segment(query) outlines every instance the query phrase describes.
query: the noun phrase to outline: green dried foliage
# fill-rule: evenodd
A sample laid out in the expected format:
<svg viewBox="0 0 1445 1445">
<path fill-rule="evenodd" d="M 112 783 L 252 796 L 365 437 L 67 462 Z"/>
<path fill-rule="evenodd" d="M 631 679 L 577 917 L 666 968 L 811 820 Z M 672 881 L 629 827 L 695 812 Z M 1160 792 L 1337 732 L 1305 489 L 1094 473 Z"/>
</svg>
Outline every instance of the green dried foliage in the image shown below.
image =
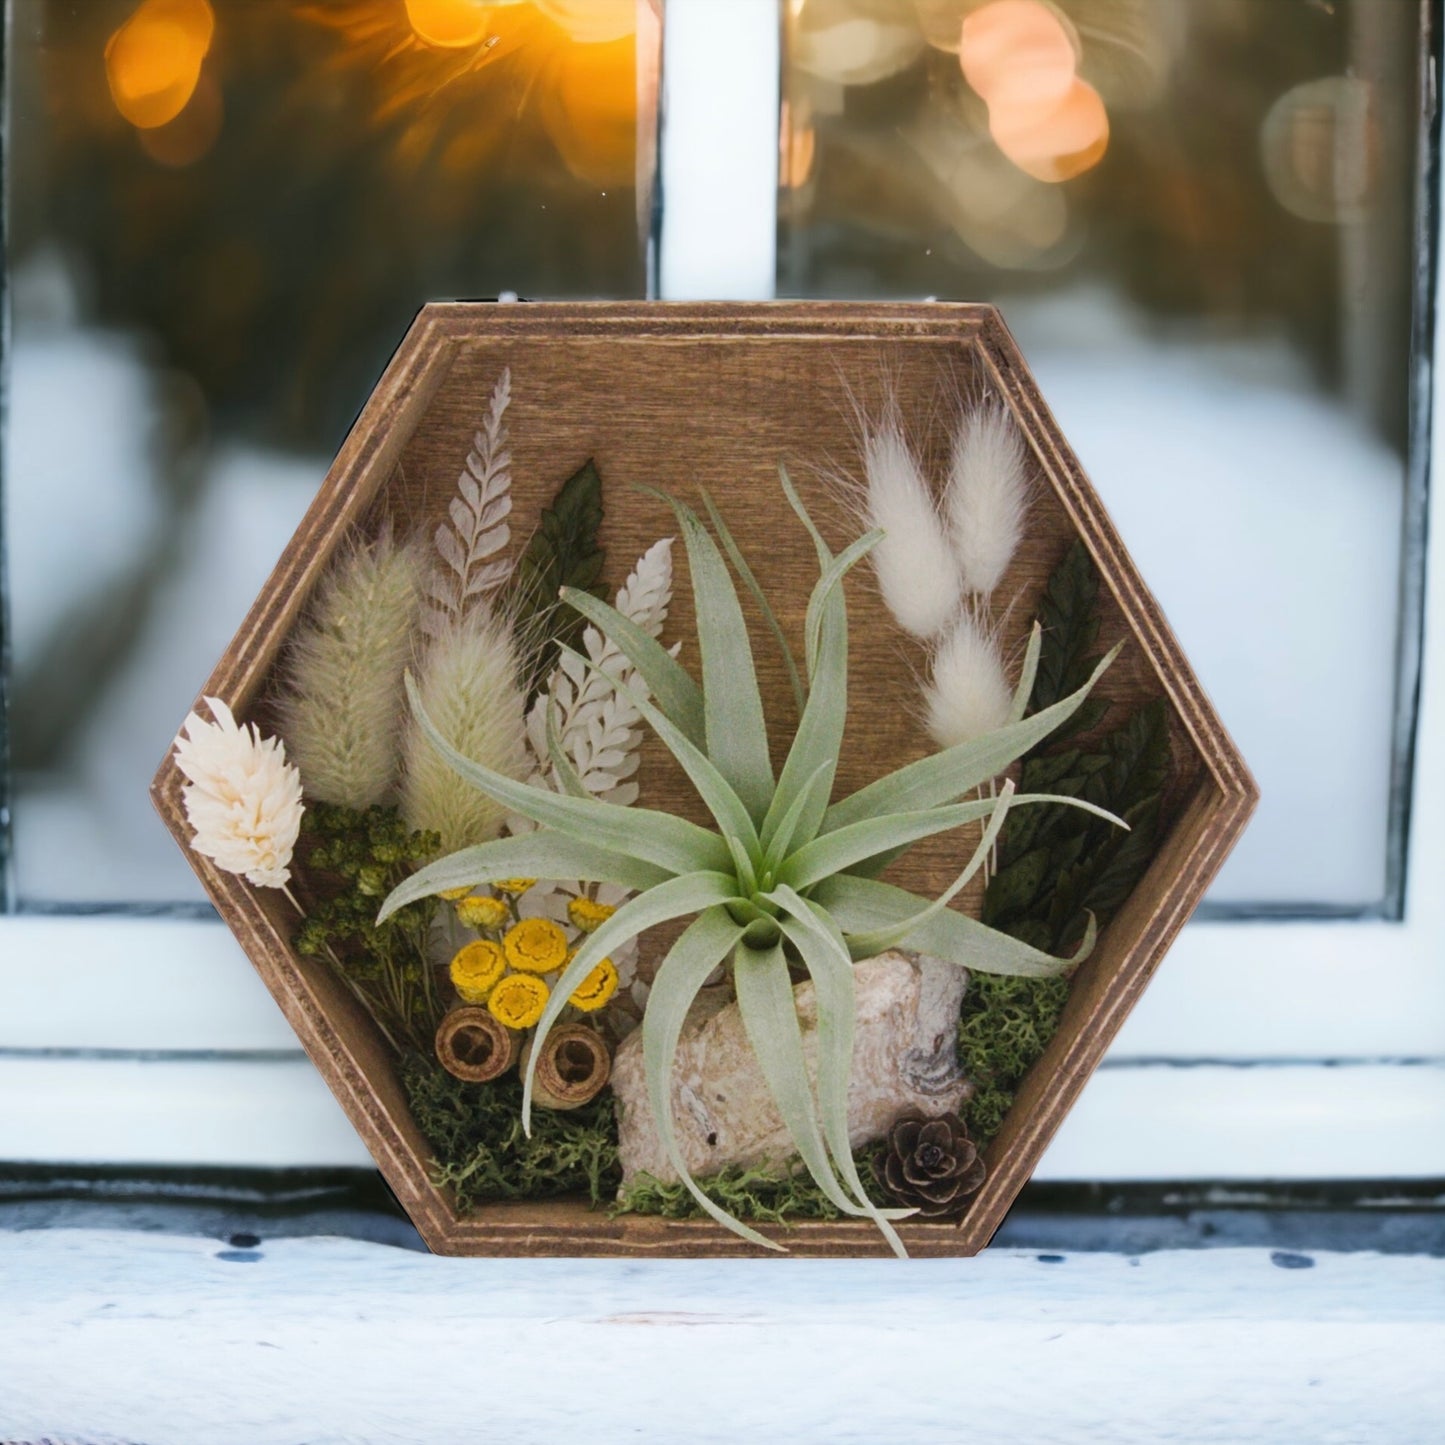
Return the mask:
<svg viewBox="0 0 1445 1445">
<path fill-rule="evenodd" d="M 434 1151 L 433 1178 L 438 1185 L 452 1188 L 461 1214 L 485 1202 L 584 1193 L 596 1205 L 613 1196 L 620 1180 L 613 1096 L 606 1091 L 593 1103 L 572 1111 L 537 1110 L 530 1138 L 521 1125 L 522 1084 L 515 1072 L 483 1085 L 457 1080 L 429 1058 L 414 1053 L 403 1060 L 399 1077 L 415 1120 Z"/>
<path fill-rule="evenodd" d="M 376 917 L 379 902 L 420 864 L 434 856 L 440 843 L 434 834 L 408 831 L 395 808 L 373 806 L 361 812 L 337 805 L 315 803 L 304 815 L 300 845 L 308 876 L 320 897 L 310 905 L 293 941 L 299 955 L 327 958 L 395 1047 L 428 1047 L 441 1017 L 432 970 L 427 963 L 427 938 L 437 906 L 433 898 L 406 905 L 378 924 Z"/>
<path fill-rule="evenodd" d="M 1167 709 L 1161 699 L 1136 708 L 1121 725 L 1087 748 L 1060 746 L 1060 741 L 1102 723 L 1108 704 L 1091 697 L 1046 740 L 1023 757 L 1020 790 L 1088 801 L 1121 817 L 1131 825 L 1128 833 L 1100 825 L 1090 813 L 1053 803 L 1010 813 L 1001 835 L 998 870 L 985 893 L 982 921 L 1035 947 L 1059 952 L 1078 942 L 1091 922 L 1103 927 L 1137 885 L 1155 854 L 1170 760 Z M 1014 978 L 974 974 L 965 1000 L 959 1034 L 961 1061 L 979 1090 L 963 1111 L 971 1132 L 981 1141 L 991 1140 L 1011 1106 L 1017 1087 L 1056 1031 L 1068 994 L 1067 980 Z M 1096 665 L 1098 575 L 1081 541 L 1072 545 L 1049 580 L 1040 609 L 1042 647 L 1029 712 L 1051 705 Z"/>
<path fill-rule="evenodd" d="M 530 704 L 557 665 L 561 647 L 576 645 L 586 622 L 578 612 L 558 606 L 559 591 L 565 586 L 600 598 L 606 595 L 600 583 L 606 555 L 597 540 L 603 517 L 601 478 L 590 458 L 559 490 L 550 508 L 543 510 L 539 524 L 517 564 L 507 605 L 529 659 L 526 685 Z"/>
</svg>

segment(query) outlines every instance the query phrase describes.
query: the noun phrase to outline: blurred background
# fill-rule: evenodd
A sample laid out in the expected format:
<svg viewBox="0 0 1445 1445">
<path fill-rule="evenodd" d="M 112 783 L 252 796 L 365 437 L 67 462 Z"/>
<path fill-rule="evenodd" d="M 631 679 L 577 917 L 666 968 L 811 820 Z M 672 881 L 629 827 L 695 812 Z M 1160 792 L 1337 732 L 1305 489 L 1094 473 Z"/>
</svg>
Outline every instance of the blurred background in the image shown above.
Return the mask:
<svg viewBox="0 0 1445 1445">
<path fill-rule="evenodd" d="M 768 124 L 768 268 L 777 296 L 995 300 L 1262 785 L 1265 802 L 1210 899 L 1216 914 L 1386 914 L 1398 912 L 1413 724 L 1426 408 L 1414 402 L 1423 379 L 1434 205 L 1423 202 L 1433 119 L 1421 86 L 1434 6 L 1409 0 L 779 0 L 782 76 Z M 666 13 L 651 0 L 9 0 L 6 63 L 6 397 L 3 534 L 9 627 L 10 905 L 24 910 L 203 909 L 191 872 L 152 816 L 144 787 L 183 712 L 249 605 L 416 308 L 433 297 L 638 297 L 657 293 L 656 240 L 686 247 L 655 176 L 670 117 L 658 114 Z M 714 155 L 672 151 L 678 182 L 705 183 Z"/>
</svg>

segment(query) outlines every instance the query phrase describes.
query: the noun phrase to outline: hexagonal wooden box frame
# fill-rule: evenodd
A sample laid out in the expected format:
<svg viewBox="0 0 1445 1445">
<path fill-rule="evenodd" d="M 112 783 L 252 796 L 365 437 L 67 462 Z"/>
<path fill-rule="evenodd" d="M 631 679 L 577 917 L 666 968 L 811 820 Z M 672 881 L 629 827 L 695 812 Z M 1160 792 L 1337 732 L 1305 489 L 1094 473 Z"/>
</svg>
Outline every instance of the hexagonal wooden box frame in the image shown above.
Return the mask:
<svg viewBox="0 0 1445 1445">
<path fill-rule="evenodd" d="M 651 482 L 693 499 L 700 481 L 716 495 L 743 545 L 782 591 L 783 623 L 798 626 L 816 563 L 775 482 L 781 459 L 839 537 L 844 525 L 817 468 L 847 457 L 856 446 L 853 406 L 895 389 L 906 417 L 935 414 L 949 391 L 986 386 L 1010 404 L 1028 440 L 1038 480 L 1026 539 L 1001 589 L 1018 598 L 1005 625 L 1009 642 L 1023 635 L 1041 585 L 1072 533 L 1083 539 L 1101 574 L 1102 642 L 1131 641 L 1100 687 L 1116 703 L 1163 696 L 1170 712 L 1172 775 L 1159 849 L 1147 873 L 1076 975 L 1061 1027 L 1028 1077 L 988 1154 L 989 1176 L 960 1223 L 907 1223 L 901 1231 L 912 1254 L 972 1254 L 985 1245 L 1251 814 L 1257 790 L 992 307 L 956 304 L 597 305 L 434 304 L 421 312 L 347 439 L 306 517 L 203 691 L 269 726 L 268 692 L 279 651 L 327 560 L 352 529 L 376 527 L 383 515 L 429 528 L 442 513 L 496 374 L 511 365 L 514 533 L 524 534 L 558 484 L 589 455 L 596 458 L 606 487 L 608 571 L 613 587 L 647 543 L 674 530 L 666 510 L 625 483 Z M 429 1246 L 442 1254 L 746 1255 L 752 1248 L 710 1222 L 607 1215 L 578 1199 L 494 1204 L 462 1217 L 428 1175 L 428 1153 L 376 1029 L 324 964 L 295 955 L 289 940 L 296 921 L 277 892 L 252 888 L 191 852 L 180 800 L 181 777 L 168 756 L 151 788 L 158 809 Z M 923 751 L 910 704 L 911 663 L 900 637 L 856 589 L 852 603 L 852 701 L 839 794 Z M 777 1234 L 795 1254 L 875 1254 L 883 1242 L 868 1222 L 803 1223 Z M 691 812 L 697 803 L 660 751 L 644 757 L 645 802 Z M 913 858 L 899 881 L 937 890 L 958 868 L 945 841 Z M 668 636 L 693 638 L 689 587 L 679 586 Z M 766 701 L 791 707 L 786 686 L 759 646 Z M 774 727 L 775 751 L 791 729 Z"/>
</svg>

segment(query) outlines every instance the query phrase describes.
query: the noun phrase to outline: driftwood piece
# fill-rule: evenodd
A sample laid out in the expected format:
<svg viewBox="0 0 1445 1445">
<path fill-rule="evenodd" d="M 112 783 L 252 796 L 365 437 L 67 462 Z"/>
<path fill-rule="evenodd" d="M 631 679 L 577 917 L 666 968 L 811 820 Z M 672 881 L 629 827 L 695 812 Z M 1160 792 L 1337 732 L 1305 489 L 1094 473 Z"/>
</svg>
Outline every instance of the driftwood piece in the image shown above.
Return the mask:
<svg viewBox="0 0 1445 1445">
<path fill-rule="evenodd" d="M 893 951 L 859 963 L 855 971 L 857 1023 L 848 1110 L 850 1140 L 855 1148 L 883 1137 L 898 1115 L 914 1108 L 933 1114 L 956 1111 L 973 1091 L 957 1062 L 957 1025 L 968 978 L 964 970 L 940 961 Z M 795 1151 L 757 1066 L 736 1003 L 692 1018 L 681 1037 L 672 1086 L 673 1112 L 682 1155 L 694 1177 L 704 1177 L 730 1165 L 786 1168 Z M 632 1034 L 618 1049 L 612 1084 L 619 1103 L 619 1151 L 625 1183 L 640 1172 L 666 1182 L 678 1178 L 663 1152 L 648 1099 L 639 1033 Z M 807 981 L 793 988 L 808 1065 L 816 1069 L 817 1013 L 813 983 Z"/>
</svg>

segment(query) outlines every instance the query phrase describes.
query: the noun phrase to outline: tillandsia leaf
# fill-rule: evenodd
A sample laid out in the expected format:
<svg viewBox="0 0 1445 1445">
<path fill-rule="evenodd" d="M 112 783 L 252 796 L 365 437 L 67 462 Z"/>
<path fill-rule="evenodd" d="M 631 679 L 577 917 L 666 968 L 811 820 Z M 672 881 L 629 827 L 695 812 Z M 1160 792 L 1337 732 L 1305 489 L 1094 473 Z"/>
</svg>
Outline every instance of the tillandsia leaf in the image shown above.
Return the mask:
<svg viewBox="0 0 1445 1445">
<path fill-rule="evenodd" d="M 855 1216 L 867 1214 L 873 1208 L 849 1197 L 836 1177 L 819 1125 L 787 961 L 780 942 L 767 949 L 751 949 L 741 942 L 733 952 L 733 975 L 737 1005 L 750 1044 L 768 1091 L 805 1166 L 827 1198 L 843 1213 Z"/>
<path fill-rule="evenodd" d="M 842 936 L 827 915 L 784 886 L 771 895 L 786 910 L 779 919 L 783 932 L 797 950 L 814 985 L 817 1008 L 817 1096 L 825 1140 L 840 1176 L 900 1258 L 907 1254 L 889 1220 L 911 1216 L 910 1209 L 880 1209 L 870 1200 L 853 1156 L 848 1120 L 848 1096 L 852 1073 L 856 1019 L 855 965 Z"/>
<path fill-rule="evenodd" d="M 1019 681 L 1014 693 L 1010 709 L 1009 722 L 1016 723 L 1025 716 L 1034 687 L 1040 663 L 1042 647 L 1042 627 L 1036 620 L 1031 629 L 1020 674 Z"/>
<path fill-rule="evenodd" d="M 600 961 L 648 929 L 693 914 L 698 914 L 735 899 L 737 881 L 730 873 L 698 872 L 670 879 L 631 898 L 584 940 L 560 975 L 553 988 L 534 1032 L 532 1053 L 524 1077 L 522 1118 L 525 1131 L 530 1134 L 535 1071 L 542 1052 L 542 1044 L 572 995 Z"/>
<path fill-rule="evenodd" d="M 906 766 L 864 787 L 829 809 L 822 823 L 827 832 L 882 813 L 916 811 L 951 802 L 982 783 L 995 777 L 1067 719 L 1084 703 L 1089 693 L 1120 652 L 1120 643 L 1101 659 L 1087 682 L 1074 693 L 1043 711 Z"/>
<path fill-rule="evenodd" d="M 780 481 L 788 502 L 808 532 L 814 543 L 820 566 L 825 568 L 832 560 L 832 552 L 802 501 L 793 484 L 785 466 L 780 463 L 779 468 Z"/>
<path fill-rule="evenodd" d="M 777 644 L 787 673 L 798 713 L 802 712 L 806 699 L 806 691 L 785 632 L 761 585 L 708 491 L 700 487 L 700 493 L 711 523 L 729 559 L 750 592 Z"/>
<path fill-rule="evenodd" d="M 764 868 L 775 872 L 792 849 L 792 840 L 798 835 L 799 825 L 806 810 L 820 815 L 826 804 L 826 792 L 820 792 L 831 780 L 836 767 L 836 758 L 826 758 L 802 784 L 788 810 L 779 821 L 763 860 Z"/>
<path fill-rule="evenodd" d="M 778 858 L 793 847 L 797 839 L 809 840 L 816 834 L 830 800 L 846 722 L 848 674 L 848 629 L 845 597 L 837 583 L 825 585 L 833 560 L 818 535 L 819 563 L 823 574 L 810 597 L 809 618 L 816 612 L 822 618 L 816 661 L 810 659 L 810 692 L 762 830 L 764 851 Z M 785 836 L 781 828 L 799 798 L 805 799 Z M 798 510 L 812 528 L 802 503 L 794 496 Z"/>
<path fill-rule="evenodd" d="M 528 684 L 528 702 L 536 696 L 555 667 L 555 644 L 574 642 L 582 627 L 581 619 L 571 615 L 560 619 L 556 616 L 558 593 L 564 585 L 587 593 L 598 587 L 606 554 L 597 542 L 603 515 L 601 481 L 593 461 L 589 460 L 561 486 L 550 507 L 542 511 L 538 526 L 519 559 L 513 579 L 510 604 L 523 636 L 532 644 L 532 666 Z"/>
<path fill-rule="evenodd" d="M 410 673 L 405 681 L 413 710 L 429 742 L 461 778 L 513 812 L 542 825 L 617 852 L 629 853 L 676 874 L 728 868 L 731 861 L 722 838 L 680 817 L 634 806 L 620 806 L 592 799 L 573 798 L 517 781 L 466 759 L 451 746 L 426 714 Z M 550 869 L 547 876 L 559 876 Z"/>
<path fill-rule="evenodd" d="M 650 1105 L 663 1151 L 686 1188 L 705 1212 L 723 1226 L 753 1244 L 781 1253 L 781 1247 L 730 1215 L 702 1191 L 690 1174 L 678 1144 L 672 1108 L 671 1087 L 679 1039 L 689 1010 L 708 977 L 733 951 L 744 930 L 721 907 L 705 910 L 676 941 L 655 974 L 641 1026 L 644 1067 Z"/>
<path fill-rule="evenodd" d="M 745 805 L 720 771 L 640 690 L 603 672 L 593 663 L 568 648 L 563 648 L 560 655 L 573 657 L 580 666 L 600 673 L 620 696 L 625 697 L 650 726 L 681 766 L 724 835 L 738 837 L 750 858 L 759 858 L 760 852 L 757 831 Z"/>
<path fill-rule="evenodd" d="M 806 661 L 810 682 L 815 674 L 823 624 L 835 592 L 848 572 L 873 550 L 883 538 L 883 531 L 875 529 L 863 535 L 828 563 L 813 590 L 808 604 L 805 622 Z"/>
<path fill-rule="evenodd" d="M 726 562 L 713 539 L 690 508 L 663 493 L 653 493 L 667 501 L 676 515 L 685 540 L 693 586 L 696 623 L 701 660 L 706 752 L 737 793 L 756 822 L 762 821 L 774 792 L 774 780 L 769 753 L 766 722 L 745 619 Z"/>
<path fill-rule="evenodd" d="M 994 847 L 1011 803 L 1016 801 L 1013 782 L 1005 782 L 993 805 L 990 820 L 976 849 L 965 867 L 943 894 L 922 908 L 911 917 L 889 926 L 851 934 L 847 945 L 856 957 L 866 957 L 903 944 L 921 928 L 942 913 L 978 872 Z"/>
<path fill-rule="evenodd" d="M 779 870 L 780 877 L 797 889 L 805 889 L 825 877 L 850 870 L 882 855 L 893 861 L 912 844 L 993 815 L 997 800 L 985 798 L 916 812 L 892 814 L 865 820 L 822 835 L 792 853 Z M 1031 794 L 1014 797 L 1014 804 L 1052 804 L 1073 807 L 1127 830 L 1128 824 L 1110 812 L 1080 798 L 1046 794 Z"/>
<path fill-rule="evenodd" d="M 548 693 L 545 698 L 545 730 L 548 755 L 564 791 L 573 797 L 587 798 L 592 796 L 576 769 L 563 744 L 556 717 L 556 700 L 554 694 Z"/>
<path fill-rule="evenodd" d="M 559 597 L 606 634 L 631 663 L 662 711 L 696 745 L 700 747 L 706 742 L 702 690 L 671 653 L 636 623 L 605 602 L 588 593 L 564 586 Z"/>
<path fill-rule="evenodd" d="M 739 891 L 744 896 L 750 896 L 758 888 L 758 874 L 754 859 L 749 854 L 742 841 L 734 835 L 726 834 L 725 841 L 733 860 L 740 887 Z"/>
<path fill-rule="evenodd" d="M 1072 957 L 1056 957 L 998 931 L 962 913 L 945 908 L 923 924 L 913 926 L 908 936 L 909 948 L 961 964 L 977 972 L 1026 977 L 1049 978 L 1068 972 L 1091 953 L 1097 930 L 1091 925 L 1080 948 Z M 820 883 L 810 896 L 827 911 L 850 940 L 856 937 L 913 921 L 918 913 L 919 899 L 910 892 L 876 880 L 840 875 Z"/>
<path fill-rule="evenodd" d="M 646 890 L 666 881 L 675 874 L 625 853 L 618 852 L 569 836 L 545 830 L 496 840 L 460 850 L 430 864 L 405 879 L 384 901 L 376 922 L 381 923 L 407 904 L 459 887 L 473 887 L 506 878 L 559 876 L 583 881 L 613 884 L 633 890 Z"/>
</svg>

